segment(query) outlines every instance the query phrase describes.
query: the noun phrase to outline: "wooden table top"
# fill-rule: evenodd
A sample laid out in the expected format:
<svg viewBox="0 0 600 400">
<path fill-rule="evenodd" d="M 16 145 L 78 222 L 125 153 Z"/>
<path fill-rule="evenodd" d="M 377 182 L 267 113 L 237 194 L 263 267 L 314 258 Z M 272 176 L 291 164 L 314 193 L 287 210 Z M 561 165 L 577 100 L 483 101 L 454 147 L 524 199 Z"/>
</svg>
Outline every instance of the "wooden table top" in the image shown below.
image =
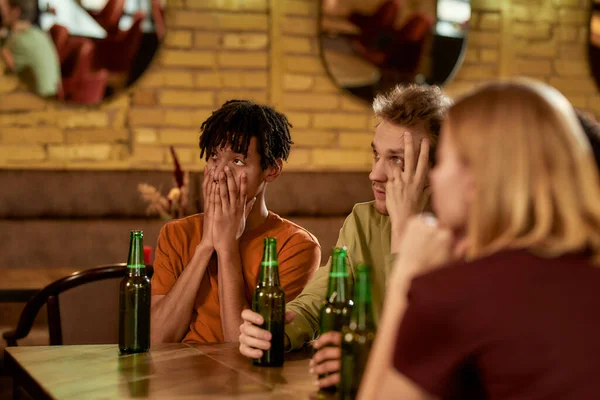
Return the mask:
<svg viewBox="0 0 600 400">
<path fill-rule="evenodd" d="M 150 353 L 118 356 L 118 347 L 113 345 L 55 346 L 31 347 L 14 347 L 6 349 L 6 359 L 10 372 L 22 382 L 29 383 L 36 395 L 52 399 L 92 399 L 96 398 L 115 399 L 141 398 L 192 399 L 334 399 L 334 395 L 315 391 L 314 378 L 308 373 L 309 352 L 288 353 L 283 367 L 277 368 L 256 367 L 238 353 L 238 343 L 215 345 L 164 344 L 152 346 Z"/>
</svg>

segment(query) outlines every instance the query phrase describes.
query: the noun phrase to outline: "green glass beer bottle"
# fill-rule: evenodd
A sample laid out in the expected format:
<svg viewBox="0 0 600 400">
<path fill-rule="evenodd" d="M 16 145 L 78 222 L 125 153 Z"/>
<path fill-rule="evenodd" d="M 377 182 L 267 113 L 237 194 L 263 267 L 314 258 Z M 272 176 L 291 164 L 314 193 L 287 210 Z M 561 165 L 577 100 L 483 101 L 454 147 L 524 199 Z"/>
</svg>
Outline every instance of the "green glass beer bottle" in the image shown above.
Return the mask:
<svg viewBox="0 0 600 400">
<path fill-rule="evenodd" d="M 332 252 L 329 277 L 328 288 L 325 300 L 320 310 L 320 334 L 332 331 L 341 332 L 343 326 L 348 324 L 353 302 L 350 298 L 347 266 L 346 264 L 347 250 L 344 246 L 343 248 L 334 248 Z M 335 390 L 335 386 L 322 389 L 331 391 Z M 324 378 L 328 375 L 320 375 L 320 379 Z"/>
<path fill-rule="evenodd" d="M 127 264 L 128 274 L 121 282 L 120 286 L 119 317 L 119 350 L 121 354 L 126 354 L 147 352 L 150 347 L 150 318 L 151 296 L 151 283 L 146 274 L 143 247 L 143 232 L 133 230 L 130 235 L 130 246 Z"/>
<path fill-rule="evenodd" d="M 271 348 L 263 352 L 263 356 L 257 359 L 253 359 L 253 364 L 259 366 L 282 366 L 284 362 L 284 340 L 285 318 L 285 294 L 280 284 L 278 268 L 276 238 L 264 238 L 264 252 L 261 264 L 261 270 L 258 283 L 253 295 L 252 310 L 263 317 L 264 322 L 260 327 L 270 332 L 272 336 L 271 341 Z"/>
<path fill-rule="evenodd" d="M 357 280 L 354 291 L 354 303 L 350 323 L 342 329 L 342 343 L 341 380 L 339 394 L 339 400 L 350 400 L 356 397 L 376 332 L 376 328 L 373 319 L 373 312 L 371 300 L 371 270 L 366 264 L 359 264 L 357 267 Z"/>
</svg>

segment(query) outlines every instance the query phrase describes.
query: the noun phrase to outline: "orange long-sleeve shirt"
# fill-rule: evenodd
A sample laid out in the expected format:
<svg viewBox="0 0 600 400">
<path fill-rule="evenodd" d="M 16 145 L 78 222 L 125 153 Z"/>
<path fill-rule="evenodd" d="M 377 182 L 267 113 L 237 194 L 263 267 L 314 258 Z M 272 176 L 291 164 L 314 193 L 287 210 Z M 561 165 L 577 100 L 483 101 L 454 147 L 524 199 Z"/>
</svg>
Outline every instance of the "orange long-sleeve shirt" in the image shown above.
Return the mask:
<svg viewBox="0 0 600 400">
<path fill-rule="evenodd" d="M 286 294 L 286 301 L 294 299 L 302 290 L 320 264 L 321 250 L 317 239 L 309 232 L 303 228 L 270 212 L 266 221 L 260 226 L 244 233 L 240 239 L 240 252 L 245 283 L 245 295 L 250 304 L 260 272 L 260 263 L 262 259 L 264 237 L 275 237 L 277 242 L 280 282 Z M 152 278 L 152 295 L 167 295 L 191 259 L 197 246 L 201 241 L 203 222 L 203 214 L 197 214 L 192 216 L 170 222 L 163 227 L 159 235 L 154 264 L 154 274 Z M 221 322 L 218 289 L 218 265 L 216 257 L 212 257 L 204 275 L 197 294 L 189 329 L 182 342 L 205 343 L 218 343 L 224 340 Z"/>
</svg>

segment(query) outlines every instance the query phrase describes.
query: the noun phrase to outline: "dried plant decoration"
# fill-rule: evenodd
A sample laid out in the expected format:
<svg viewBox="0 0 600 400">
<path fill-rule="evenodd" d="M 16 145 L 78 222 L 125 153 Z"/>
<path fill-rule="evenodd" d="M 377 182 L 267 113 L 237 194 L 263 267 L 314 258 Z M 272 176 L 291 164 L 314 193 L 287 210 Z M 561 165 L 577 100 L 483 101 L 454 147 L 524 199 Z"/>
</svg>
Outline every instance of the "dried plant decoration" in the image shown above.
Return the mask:
<svg viewBox="0 0 600 400">
<path fill-rule="evenodd" d="M 142 183 L 138 184 L 137 188 L 142 200 L 148 204 L 146 211 L 148 215 L 159 215 L 161 219 L 168 220 L 175 219 L 184 217 L 188 203 L 189 183 L 189 173 L 183 171 L 174 148 L 170 145 L 170 151 L 173 159 L 174 167 L 174 187 L 170 189 L 167 195 L 163 196 L 160 189 L 146 183 Z"/>
</svg>

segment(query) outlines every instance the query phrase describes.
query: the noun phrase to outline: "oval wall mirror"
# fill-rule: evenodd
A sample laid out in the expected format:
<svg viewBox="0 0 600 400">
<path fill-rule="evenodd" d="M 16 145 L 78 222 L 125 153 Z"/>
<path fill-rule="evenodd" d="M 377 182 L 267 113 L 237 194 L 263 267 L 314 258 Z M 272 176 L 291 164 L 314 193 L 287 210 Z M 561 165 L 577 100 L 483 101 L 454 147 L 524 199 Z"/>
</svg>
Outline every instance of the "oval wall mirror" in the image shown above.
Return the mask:
<svg viewBox="0 0 600 400">
<path fill-rule="evenodd" d="M 165 34 L 164 5 L 161 0 L 0 0 L 0 15 L 2 19 L 2 56 L 9 73 L 19 74 L 29 88 L 40 96 L 74 104 L 97 104 L 134 83 L 149 66 Z"/>
<path fill-rule="evenodd" d="M 449 80 L 458 69 L 463 59 L 471 10 L 469 0 L 321 0 L 320 41 L 322 59 L 331 77 L 341 87 L 370 103 L 378 92 L 385 91 L 399 83 L 437 84 L 442 85 Z"/>
</svg>

